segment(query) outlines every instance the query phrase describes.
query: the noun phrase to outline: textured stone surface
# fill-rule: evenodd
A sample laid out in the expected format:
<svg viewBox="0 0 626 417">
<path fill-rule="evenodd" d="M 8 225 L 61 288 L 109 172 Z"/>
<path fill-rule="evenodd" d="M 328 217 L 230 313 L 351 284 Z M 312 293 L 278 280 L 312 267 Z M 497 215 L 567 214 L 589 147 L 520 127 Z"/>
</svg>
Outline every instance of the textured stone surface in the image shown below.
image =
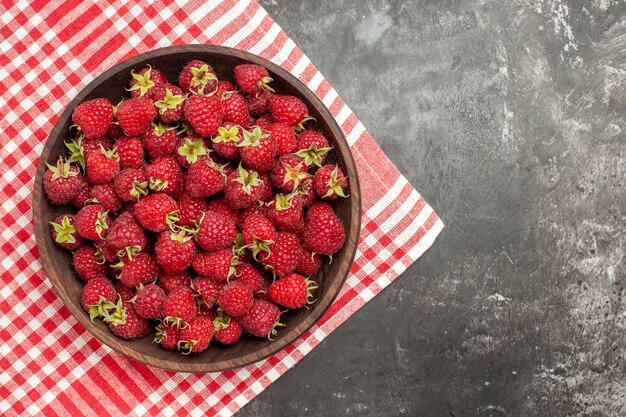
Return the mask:
<svg viewBox="0 0 626 417">
<path fill-rule="evenodd" d="M 459 1 L 263 0 L 263 4 L 330 81 L 399 168 L 440 214 L 447 226 L 433 248 L 406 273 L 335 332 L 300 363 L 240 412 L 242 416 L 348 415 L 369 416 L 626 416 L 625 334 L 626 158 L 626 3 L 612 0 Z"/>
</svg>

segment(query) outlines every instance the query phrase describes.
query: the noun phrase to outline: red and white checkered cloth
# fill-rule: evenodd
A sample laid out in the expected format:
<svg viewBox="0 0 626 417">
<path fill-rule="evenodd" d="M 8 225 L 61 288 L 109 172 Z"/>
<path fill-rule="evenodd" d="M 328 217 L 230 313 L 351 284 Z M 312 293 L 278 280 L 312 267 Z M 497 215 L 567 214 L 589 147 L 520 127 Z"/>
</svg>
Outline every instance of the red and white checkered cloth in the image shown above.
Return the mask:
<svg viewBox="0 0 626 417">
<path fill-rule="evenodd" d="M 230 416 L 298 362 L 336 328 L 395 279 L 431 245 L 443 227 L 441 220 L 383 153 L 342 99 L 288 36 L 255 1 L 177 1 L 166 7 L 153 1 L 135 2 L 124 5 L 114 0 L 91 2 L 78 0 L 58 2 L 31 0 L 0 4 L 0 146 L 1 175 L 0 238 L 0 416 L 35 415 L 58 416 L 98 415 L 129 416 L 151 414 L 194 416 L 207 415 Z M 53 291 L 40 262 L 33 235 L 31 197 L 37 162 L 45 141 L 60 113 L 77 93 L 98 74 L 130 56 L 159 47 L 192 43 L 213 43 L 239 48 L 265 57 L 294 74 L 323 100 L 345 133 L 358 166 L 363 196 L 363 217 L 361 240 L 350 276 L 332 308 L 303 338 L 273 357 L 239 370 L 203 375 L 175 373 L 149 367 L 126 359 L 91 336 L 71 315 Z"/>
</svg>

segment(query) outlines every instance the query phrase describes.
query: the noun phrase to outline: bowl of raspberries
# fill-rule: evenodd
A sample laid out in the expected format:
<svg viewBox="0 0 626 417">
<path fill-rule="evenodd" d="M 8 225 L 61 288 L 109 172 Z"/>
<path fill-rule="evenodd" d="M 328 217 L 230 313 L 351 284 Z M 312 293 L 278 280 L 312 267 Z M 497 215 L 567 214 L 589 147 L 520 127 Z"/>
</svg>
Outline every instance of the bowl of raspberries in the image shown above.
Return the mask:
<svg viewBox="0 0 626 417">
<path fill-rule="evenodd" d="M 183 45 L 147 52 L 123 61 L 96 78 L 79 93 L 60 116 L 44 147 L 35 180 L 33 210 L 36 240 L 43 264 L 56 292 L 78 321 L 109 347 L 142 363 L 176 371 L 200 373 L 220 371 L 248 365 L 278 352 L 306 333 L 332 305 L 348 275 L 356 251 L 361 219 L 360 189 L 355 165 L 348 144 L 334 118 L 313 92 L 282 68 L 260 57 L 230 48 L 206 45 Z"/>
</svg>

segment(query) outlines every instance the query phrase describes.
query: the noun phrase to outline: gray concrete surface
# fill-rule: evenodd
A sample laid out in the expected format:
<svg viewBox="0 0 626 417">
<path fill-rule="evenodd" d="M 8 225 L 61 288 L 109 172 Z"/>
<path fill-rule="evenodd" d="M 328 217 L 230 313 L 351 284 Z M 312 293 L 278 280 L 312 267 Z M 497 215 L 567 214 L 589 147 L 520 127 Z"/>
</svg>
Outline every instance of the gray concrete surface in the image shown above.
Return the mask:
<svg viewBox="0 0 626 417">
<path fill-rule="evenodd" d="M 355 315 L 293 369 L 242 410 L 240 416 L 508 416 L 626 416 L 624 262 L 626 238 L 626 140 L 626 4 L 612 0 L 459 1 L 263 0 L 264 6 L 327 77 L 395 163 L 440 214 L 447 226 L 433 248 L 398 280 Z"/>
</svg>

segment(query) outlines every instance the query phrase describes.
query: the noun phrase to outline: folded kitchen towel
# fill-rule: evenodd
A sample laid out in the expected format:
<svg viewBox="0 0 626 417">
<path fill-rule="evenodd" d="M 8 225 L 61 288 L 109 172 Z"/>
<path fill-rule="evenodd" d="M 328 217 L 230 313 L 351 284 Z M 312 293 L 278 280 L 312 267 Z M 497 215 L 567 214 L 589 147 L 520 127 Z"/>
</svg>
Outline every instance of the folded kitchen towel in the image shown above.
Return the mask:
<svg viewBox="0 0 626 417">
<path fill-rule="evenodd" d="M 393 281 L 431 245 L 444 226 L 439 217 L 391 163 L 336 92 L 288 36 L 255 1 L 174 1 L 165 6 L 158 2 L 120 2 L 113 0 L 94 2 L 77 0 L 66 2 L 27 1 L 5 2 L 0 7 L 0 106 L 2 110 L 0 159 L 4 163 L 0 181 L 0 216 L 2 228 L 0 232 L 0 416 L 35 415 L 55 416 L 102 415 L 126 416 L 161 413 L 166 416 L 232 415 L 300 360 L 351 315 Z M 219 44 L 246 50 L 271 60 L 295 75 L 322 99 L 346 134 L 358 168 L 363 194 L 363 219 L 360 243 L 350 275 L 335 303 L 323 318 L 297 342 L 273 357 L 239 370 L 203 375 L 175 373 L 138 364 L 104 346 L 75 320 L 54 293 L 41 264 L 33 235 L 31 201 L 36 165 L 44 143 L 59 115 L 78 91 L 99 74 L 124 59 L 155 48 L 186 43 Z"/>
</svg>

